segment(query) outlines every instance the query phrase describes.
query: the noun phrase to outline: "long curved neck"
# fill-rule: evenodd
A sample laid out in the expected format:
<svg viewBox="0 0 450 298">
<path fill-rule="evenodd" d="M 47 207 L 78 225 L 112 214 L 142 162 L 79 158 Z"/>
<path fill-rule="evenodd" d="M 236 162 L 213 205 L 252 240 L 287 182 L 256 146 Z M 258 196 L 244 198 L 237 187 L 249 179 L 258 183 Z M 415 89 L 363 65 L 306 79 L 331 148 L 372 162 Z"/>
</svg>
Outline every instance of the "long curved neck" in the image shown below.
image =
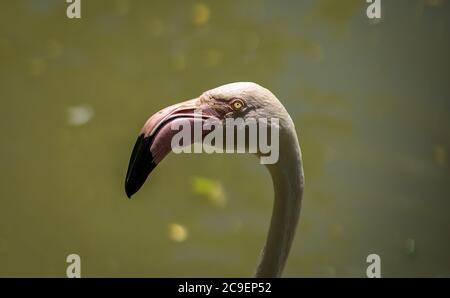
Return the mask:
<svg viewBox="0 0 450 298">
<path fill-rule="evenodd" d="M 256 272 L 255 277 L 280 277 L 287 259 L 294 236 L 300 213 L 304 181 L 301 152 L 293 123 L 291 128 L 286 130 L 280 130 L 279 159 L 277 163 L 267 166 L 270 172 L 272 177 L 275 195 L 271 222 L 265 246 L 262 252 L 261 259 Z"/>
</svg>

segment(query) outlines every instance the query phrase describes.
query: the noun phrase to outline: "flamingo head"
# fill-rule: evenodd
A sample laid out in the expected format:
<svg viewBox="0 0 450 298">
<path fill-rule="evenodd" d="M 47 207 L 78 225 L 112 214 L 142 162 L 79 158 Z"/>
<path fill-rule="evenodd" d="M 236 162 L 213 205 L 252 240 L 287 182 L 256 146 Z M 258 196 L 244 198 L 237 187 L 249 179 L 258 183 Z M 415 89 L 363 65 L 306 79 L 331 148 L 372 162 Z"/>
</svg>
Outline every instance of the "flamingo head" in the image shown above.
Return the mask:
<svg viewBox="0 0 450 298">
<path fill-rule="evenodd" d="M 290 118 L 284 107 L 269 90 L 255 83 L 249 82 L 238 82 L 224 85 L 207 91 L 196 98 L 166 107 L 153 115 L 147 120 L 139 135 L 131 155 L 125 182 L 125 191 L 129 198 L 141 188 L 148 176 L 171 150 L 171 139 L 178 132 L 172 129 L 177 122 L 190 121 L 192 128 L 197 123 L 204 123 L 209 120 L 223 122 L 228 118 L 276 118 L 280 119 L 280 127 L 288 125 L 293 121 L 285 121 Z M 201 138 L 205 137 L 210 131 L 205 129 L 202 133 Z M 196 142 L 193 138 L 190 142 Z"/>
</svg>

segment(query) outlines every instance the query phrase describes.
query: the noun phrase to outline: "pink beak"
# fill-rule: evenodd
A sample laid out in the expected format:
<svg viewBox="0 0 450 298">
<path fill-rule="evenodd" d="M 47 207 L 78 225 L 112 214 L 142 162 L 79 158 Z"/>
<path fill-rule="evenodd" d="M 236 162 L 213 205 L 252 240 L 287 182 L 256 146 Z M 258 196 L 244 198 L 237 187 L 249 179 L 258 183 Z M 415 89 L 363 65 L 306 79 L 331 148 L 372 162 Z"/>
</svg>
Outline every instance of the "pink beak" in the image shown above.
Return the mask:
<svg viewBox="0 0 450 298">
<path fill-rule="evenodd" d="M 126 193 L 129 198 L 141 188 L 148 176 L 153 170 L 171 150 L 171 143 L 172 137 L 179 131 L 171 129 L 174 122 L 189 120 L 192 129 L 195 123 L 199 121 L 203 123 L 208 119 L 220 117 L 216 111 L 211 108 L 208 104 L 202 102 L 200 98 L 196 98 L 164 108 L 149 118 L 142 129 L 132 152 L 126 176 L 125 185 L 125 189 Z M 209 130 L 203 130 L 202 137 L 208 134 Z M 191 143 L 197 141 L 192 138 Z M 196 112 L 201 111 L 201 115 Z M 190 144 L 182 144 L 186 146 Z M 191 133 L 192 137 L 195 134 Z"/>
</svg>

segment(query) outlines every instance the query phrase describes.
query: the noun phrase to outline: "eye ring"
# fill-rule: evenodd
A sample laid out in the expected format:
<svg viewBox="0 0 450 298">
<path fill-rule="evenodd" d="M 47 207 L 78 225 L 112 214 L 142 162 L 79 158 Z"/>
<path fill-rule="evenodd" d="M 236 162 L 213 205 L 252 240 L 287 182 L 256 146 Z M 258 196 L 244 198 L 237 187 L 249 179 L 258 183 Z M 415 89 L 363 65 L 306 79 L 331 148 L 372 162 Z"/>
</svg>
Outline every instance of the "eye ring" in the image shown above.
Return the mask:
<svg viewBox="0 0 450 298">
<path fill-rule="evenodd" d="M 240 110 L 244 107 L 244 103 L 241 100 L 237 99 L 238 100 L 234 100 L 231 104 L 232 108 L 237 111 Z"/>
</svg>

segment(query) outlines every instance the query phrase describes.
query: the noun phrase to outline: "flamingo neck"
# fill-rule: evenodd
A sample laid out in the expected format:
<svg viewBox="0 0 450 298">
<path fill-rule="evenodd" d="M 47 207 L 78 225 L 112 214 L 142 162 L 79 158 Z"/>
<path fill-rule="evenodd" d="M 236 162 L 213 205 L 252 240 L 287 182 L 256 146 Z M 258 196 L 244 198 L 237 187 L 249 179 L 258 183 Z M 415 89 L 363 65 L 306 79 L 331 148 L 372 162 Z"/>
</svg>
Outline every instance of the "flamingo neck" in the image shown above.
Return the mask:
<svg viewBox="0 0 450 298">
<path fill-rule="evenodd" d="M 301 152 L 294 126 L 292 124 L 291 128 L 284 131 L 280 130 L 280 148 L 279 161 L 275 164 L 268 166 L 273 182 L 275 196 L 270 226 L 265 246 L 262 252 L 261 259 L 256 271 L 255 277 L 280 277 L 287 259 L 294 236 L 300 213 L 304 181 Z"/>
</svg>

